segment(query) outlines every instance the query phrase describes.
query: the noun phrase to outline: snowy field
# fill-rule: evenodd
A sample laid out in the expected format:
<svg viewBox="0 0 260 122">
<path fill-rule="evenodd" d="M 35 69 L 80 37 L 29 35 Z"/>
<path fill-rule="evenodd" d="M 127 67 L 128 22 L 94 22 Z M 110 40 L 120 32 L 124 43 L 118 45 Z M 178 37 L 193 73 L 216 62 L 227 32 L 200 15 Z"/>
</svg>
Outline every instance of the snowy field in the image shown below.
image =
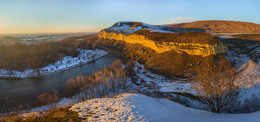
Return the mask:
<svg viewBox="0 0 260 122">
<path fill-rule="evenodd" d="M 259 115 L 260 117 L 260 112 L 251 113 L 247 114 L 218 114 L 200 110 L 192 109 L 166 99 L 154 98 L 139 94 L 129 94 L 125 93 L 118 96 L 114 98 L 98 98 L 89 100 L 73 105 L 71 108 L 72 111 L 78 112 L 79 116 L 83 118 L 87 118 L 88 121 L 140 121 L 163 122 L 221 122 L 239 122 L 237 121 L 246 122 L 256 122 L 260 120 Z"/>
<path fill-rule="evenodd" d="M 19 78 L 34 77 L 36 76 L 48 74 L 60 71 L 62 71 L 78 66 L 85 64 L 100 58 L 107 54 L 109 52 L 102 50 L 97 49 L 95 50 L 86 50 L 78 49 L 80 52 L 78 56 L 78 57 L 65 56 L 62 60 L 57 61 L 56 63 L 48 65 L 48 66 L 41 68 L 37 71 L 38 70 L 29 69 L 23 72 L 17 71 L 15 70 L 11 71 L 11 72 L 4 69 L 1 69 L 0 72 L 0 77 L 12 77 Z"/>
</svg>

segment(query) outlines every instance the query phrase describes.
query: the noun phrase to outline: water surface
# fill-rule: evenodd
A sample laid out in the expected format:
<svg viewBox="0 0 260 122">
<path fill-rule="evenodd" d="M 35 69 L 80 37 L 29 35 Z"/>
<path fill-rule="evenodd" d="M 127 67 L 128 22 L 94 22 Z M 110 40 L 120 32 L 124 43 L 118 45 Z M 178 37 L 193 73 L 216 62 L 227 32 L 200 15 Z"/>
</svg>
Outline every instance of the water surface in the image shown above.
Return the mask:
<svg viewBox="0 0 260 122">
<path fill-rule="evenodd" d="M 19 80 L 0 80 L 0 113 L 7 112 L 9 112 L 8 108 L 9 109 L 13 109 L 11 108 L 17 109 L 17 106 L 23 105 L 29 103 L 34 102 L 40 94 L 45 93 L 52 93 L 52 90 L 55 89 L 61 94 L 63 93 L 63 84 L 70 78 L 74 78 L 78 75 L 89 75 L 92 73 L 101 69 L 106 65 L 106 66 L 110 66 L 114 61 L 120 58 L 121 57 L 117 54 L 113 53 L 110 53 L 105 56 L 95 61 L 76 68 L 70 69 L 66 71 L 59 72 L 47 75 L 41 76 L 37 78 L 27 78 Z"/>
</svg>

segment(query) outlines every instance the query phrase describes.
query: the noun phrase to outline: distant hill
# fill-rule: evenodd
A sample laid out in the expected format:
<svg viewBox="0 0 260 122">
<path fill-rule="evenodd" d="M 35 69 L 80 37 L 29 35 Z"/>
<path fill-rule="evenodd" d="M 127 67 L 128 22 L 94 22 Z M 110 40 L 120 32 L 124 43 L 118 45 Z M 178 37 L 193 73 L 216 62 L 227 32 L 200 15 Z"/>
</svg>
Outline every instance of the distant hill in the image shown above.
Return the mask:
<svg viewBox="0 0 260 122">
<path fill-rule="evenodd" d="M 260 33 L 260 24 L 257 24 L 248 22 L 234 21 L 216 20 L 208 20 L 206 21 L 197 21 L 188 23 L 172 24 L 168 24 L 168 27 L 175 28 L 187 28 L 198 29 L 199 31 L 202 29 L 206 30 L 205 31 L 205 32 L 212 33 Z"/>
</svg>

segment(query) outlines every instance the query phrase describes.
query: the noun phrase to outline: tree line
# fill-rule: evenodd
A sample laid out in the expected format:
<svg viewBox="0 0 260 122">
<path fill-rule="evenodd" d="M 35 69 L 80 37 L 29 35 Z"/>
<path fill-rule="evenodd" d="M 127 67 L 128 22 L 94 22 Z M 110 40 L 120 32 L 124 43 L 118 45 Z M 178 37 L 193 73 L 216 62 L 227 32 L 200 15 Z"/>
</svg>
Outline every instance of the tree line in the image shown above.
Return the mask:
<svg viewBox="0 0 260 122">
<path fill-rule="evenodd" d="M 125 89 L 127 85 L 127 79 L 126 72 L 122 66 L 121 60 L 116 60 L 111 66 L 107 68 L 105 67 L 100 71 L 95 72 L 88 76 L 79 75 L 75 78 L 71 78 L 65 83 L 64 84 L 64 92 L 65 96 L 69 97 L 74 95 L 77 94 L 81 93 L 82 100 L 83 99 L 88 99 L 96 97 L 102 97 L 112 92 L 116 92 L 120 90 L 121 89 Z"/>
<path fill-rule="evenodd" d="M 29 44 L 21 43 L 17 42 L 11 45 L 0 45 L 0 69 L 5 69 L 9 71 L 16 70 L 20 71 L 24 71 L 28 69 L 36 69 L 41 68 L 62 59 L 65 56 L 70 56 L 74 57 L 78 56 L 79 52 L 76 48 L 87 49 L 91 49 L 96 48 L 94 41 L 96 40 L 96 36 L 90 35 L 87 35 L 83 36 L 76 36 L 57 41 L 46 42 L 42 42 L 38 44 Z"/>
</svg>

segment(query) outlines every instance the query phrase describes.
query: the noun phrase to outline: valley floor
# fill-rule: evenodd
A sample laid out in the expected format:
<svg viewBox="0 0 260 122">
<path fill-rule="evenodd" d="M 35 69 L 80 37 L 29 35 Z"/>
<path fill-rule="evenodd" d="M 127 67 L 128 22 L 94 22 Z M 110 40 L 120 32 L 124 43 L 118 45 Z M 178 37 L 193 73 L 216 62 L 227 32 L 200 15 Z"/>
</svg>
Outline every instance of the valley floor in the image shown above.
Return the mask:
<svg viewBox="0 0 260 122">
<path fill-rule="evenodd" d="M 142 94 L 124 93 L 111 98 L 97 98 L 78 103 L 81 100 L 73 98 L 65 98 L 58 103 L 58 106 L 63 106 L 67 107 L 73 104 L 73 106 L 68 108 L 71 110 L 78 113 L 79 117 L 91 121 L 164 121 L 162 122 L 173 121 L 214 121 L 220 122 L 233 121 L 248 121 L 250 122 L 259 121 L 260 111 L 256 112 L 244 114 L 226 114 L 228 113 L 218 114 L 214 113 L 204 110 L 197 110 L 200 109 L 205 109 L 205 105 L 200 103 L 195 100 L 189 100 L 188 103 L 190 107 L 185 107 L 185 106 L 169 100 L 160 98 L 154 98 L 143 95 Z M 190 90 L 191 84 L 184 79 L 174 80 L 167 79 L 166 77 L 152 73 L 144 68 L 145 67 L 137 62 L 135 62 L 134 70 L 136 74 L 135 77 L 137 78 L 136 83 L 140 83 L 140 86 L 133 85 L 129 77 L 129 89 L 135 89 L 135 90 L 139 88 L 144 91 L 150 91 L 151 93 L 157 90 L 162 93 L 168 94 L 172 94 L 174 92 L 182 93 L 183 92 L 191 94 L 196 95 L 195 91 Z M 260 65 L 252 61 L 249 61 L 240 67 L 241 71 L 239 76 L 244 77 L 250 74 L 252 74 L 248 76 L 257 76 L 253 79 L 256 84 L 253 86 L 244 88 L 246 89 L 241 89 L 241 96 L 239 99 L 243 108 L 244 105 L 253 105 L 257 106 L 259 104 L 260 84 L 260 78 L 259 80 L 260 72 Z M 31 114 L 35 115 L 39 115 L 40 111 L 44 111 L 48 110 L 52 107 L 48 105 L 31 110 L 23 115 L 25 117 Z M 101 51 L 97 54 L 103 55 L 107 53 Z M 249 101 L 249 103 L 245 103 L 245 101 Z M 255 104 L 252 100 L 256 101 Z M 153 89 L 153 84 L 155 85 Z M 254 100 L 252 98 L 255 96 Z M 141 81 L 145 81 L 144 83 Z"/>
</svg>

